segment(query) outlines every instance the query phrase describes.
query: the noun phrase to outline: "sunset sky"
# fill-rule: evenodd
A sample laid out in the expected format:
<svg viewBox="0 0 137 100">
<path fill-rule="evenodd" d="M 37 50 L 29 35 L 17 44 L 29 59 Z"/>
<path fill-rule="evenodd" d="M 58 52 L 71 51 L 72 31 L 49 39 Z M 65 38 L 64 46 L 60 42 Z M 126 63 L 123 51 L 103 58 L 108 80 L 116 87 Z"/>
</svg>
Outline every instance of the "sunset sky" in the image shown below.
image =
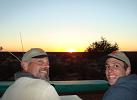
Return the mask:
<svg viewBox="0 0 137 100">
<path fill-rule="evenodd" d="M 73 51 L 77 51 L 81 52 L 85 50 L 89 45 L 96 41 L 100 41 L 102 36 L 112 44 L 116 42 L 122 51 L 137 51 L 137 0 L 0 0 L 0 46 L 4 47 L 3 51 L 22 51 L 21 39 L 23 44 L 23 50 L 25 51 L 29 49 L 34 47 L 38 47 L 44 49 L 45 51 L 52 52 Z M 20 38 L 20 34 L 21 36 L 23 38 Z"/>
</svg>

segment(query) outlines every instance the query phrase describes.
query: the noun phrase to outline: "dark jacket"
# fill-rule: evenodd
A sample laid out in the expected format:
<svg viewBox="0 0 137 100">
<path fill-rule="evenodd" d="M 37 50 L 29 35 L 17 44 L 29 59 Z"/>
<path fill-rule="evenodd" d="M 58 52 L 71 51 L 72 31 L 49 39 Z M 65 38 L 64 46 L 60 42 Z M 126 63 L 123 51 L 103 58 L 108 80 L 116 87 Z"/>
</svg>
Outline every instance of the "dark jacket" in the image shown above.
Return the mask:
<svg viewBox="0 0 137 100">
<path fill-rule="evenodd" d="M 119 78 L 115 85 L 111 86 L 110 87 L 106 92 L 104 95 L 103 100 L 137 100 L 137 75 L 135 74 L 134 74 L 124 77 Z"/>
</svg>

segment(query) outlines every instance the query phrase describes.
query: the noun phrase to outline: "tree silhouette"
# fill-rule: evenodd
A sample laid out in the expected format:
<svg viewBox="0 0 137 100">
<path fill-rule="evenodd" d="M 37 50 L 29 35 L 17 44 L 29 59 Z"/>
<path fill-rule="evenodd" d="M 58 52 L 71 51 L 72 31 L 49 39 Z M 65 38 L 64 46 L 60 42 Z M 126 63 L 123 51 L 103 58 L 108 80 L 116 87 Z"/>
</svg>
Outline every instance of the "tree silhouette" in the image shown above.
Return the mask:
<svg viewBox="0 0 137 100">
<path fill-rule="evenodd" d="M 86 57 L 92 59 L 97 59 L 103 56 L 107 55 L 107 54 L 119 49 L 119 48 L 117 43 L 113 44 L 109 43 L 105 38 L 101 37 L 101 41 L 98 41 L 94 42 L 91 44 L 90 45 L 85 51 L 86 53 Z"/>
</svg>

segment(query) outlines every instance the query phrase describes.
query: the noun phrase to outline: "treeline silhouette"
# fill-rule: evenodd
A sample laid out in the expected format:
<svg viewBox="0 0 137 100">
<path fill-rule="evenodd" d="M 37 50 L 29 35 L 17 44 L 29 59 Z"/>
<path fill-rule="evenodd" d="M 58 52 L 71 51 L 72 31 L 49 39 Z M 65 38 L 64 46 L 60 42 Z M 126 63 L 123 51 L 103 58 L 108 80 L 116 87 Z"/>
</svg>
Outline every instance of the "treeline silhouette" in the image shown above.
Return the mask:
<svg viewBox="0 0 137 100">
<path fill-rule="evenodd" d="M 67 80 L 90 80 L 105 79 L 104 68 L 104 66 L 105 56 L 103 56 L 99 59 L 98 60 L 89 58 L 85 56 L 88 53 L 86 52 L 75 52 L 71 53 L 67 52 L 47 52 L 49 57 L 50 65 L 50 80 L 62 80 L 60 81 Z M 0 81 L 3 81 L 14 80 L 14 73 L 21 70 L 20 63 L 17 59 L 7 52 L 0 52 Z M 137 60 L 136 62 L 137 56 L 137 52 L 125 52 L 128 56 L 130 59 L 132 67 L 132 73 L 137 73 Z M 21 59 L 24 52 L 11 52 L 14 54 L 20 59 Z"/>
</svg>

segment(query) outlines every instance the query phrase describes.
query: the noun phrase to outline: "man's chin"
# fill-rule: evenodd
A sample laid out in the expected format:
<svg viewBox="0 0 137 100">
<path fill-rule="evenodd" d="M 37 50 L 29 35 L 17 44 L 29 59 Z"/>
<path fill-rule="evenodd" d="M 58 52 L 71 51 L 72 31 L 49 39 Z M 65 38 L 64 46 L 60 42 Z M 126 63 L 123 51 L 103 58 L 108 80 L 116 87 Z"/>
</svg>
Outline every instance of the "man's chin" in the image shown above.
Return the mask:
<svg viewBox="0 0 137 100">
<path fill-rule="evenodd" d="M 110 80 L 108 81 L 110 85 L 114 85 L 116 82 L 116 80 Z"/>
<path fill-rule="evenodd" d="M 47 75 L 47 74 L 42 73 L 41 75 L 40 73 L 40 79 L 46 79 Z"/>
</svg>

